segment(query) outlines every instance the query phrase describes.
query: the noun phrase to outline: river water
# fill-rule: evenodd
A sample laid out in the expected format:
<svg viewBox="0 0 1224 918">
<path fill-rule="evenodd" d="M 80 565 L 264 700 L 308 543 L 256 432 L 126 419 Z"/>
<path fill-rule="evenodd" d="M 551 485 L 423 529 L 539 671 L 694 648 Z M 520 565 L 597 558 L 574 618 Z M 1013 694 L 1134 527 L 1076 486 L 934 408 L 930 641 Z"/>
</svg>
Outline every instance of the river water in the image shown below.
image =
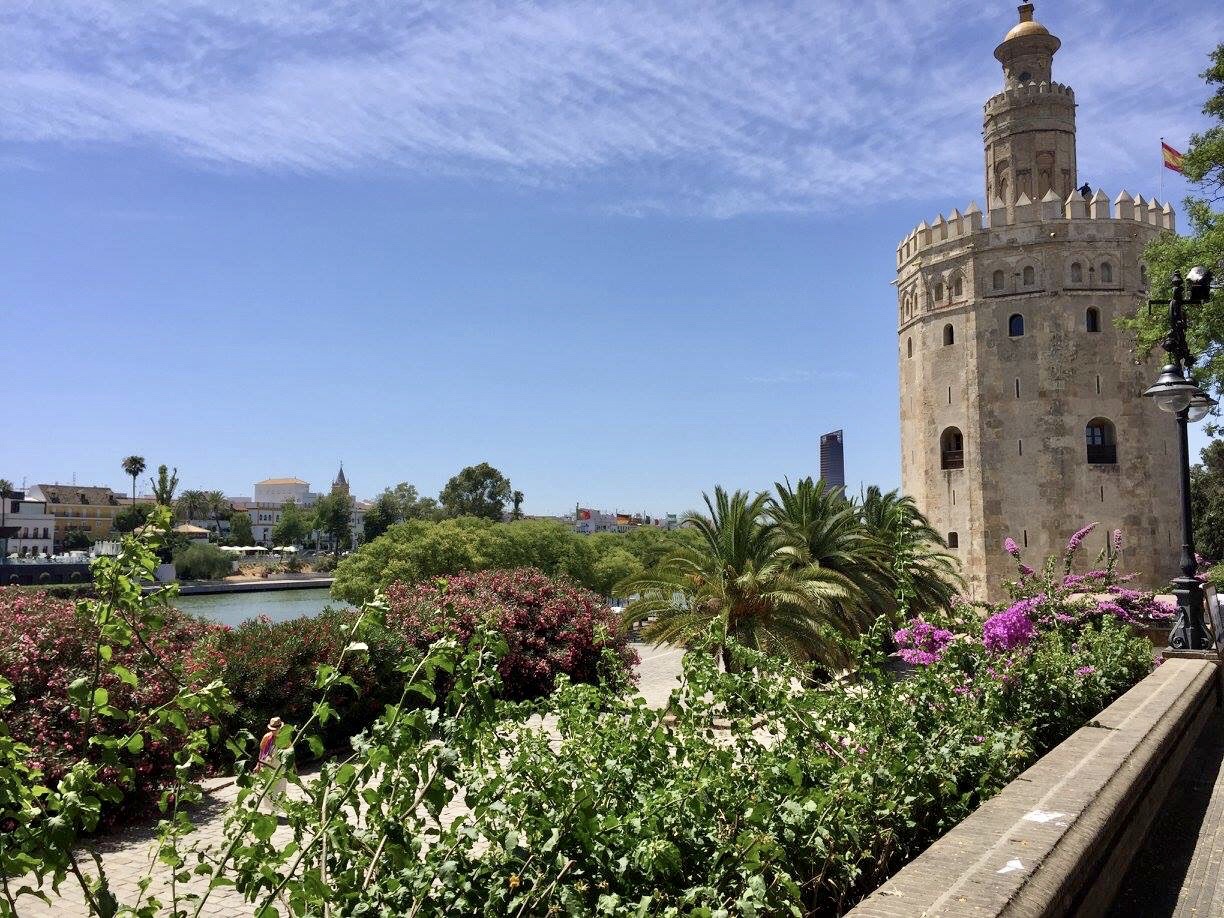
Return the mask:
<svg viewBox="0 0 1224 918">
<path fill-rule="evenodd" d="M 340 600 L 333 599 L 327 588 L 317 588 L 258 592 L 179 596 L 173 604 L 183 611 L 209 618 L 221 624 L 236 626 L 249 619 L 264 615 L 274 621 L 280 621 L 317 614 L 328 606 L 339 608 L 348 605 Z"/>
</svg>

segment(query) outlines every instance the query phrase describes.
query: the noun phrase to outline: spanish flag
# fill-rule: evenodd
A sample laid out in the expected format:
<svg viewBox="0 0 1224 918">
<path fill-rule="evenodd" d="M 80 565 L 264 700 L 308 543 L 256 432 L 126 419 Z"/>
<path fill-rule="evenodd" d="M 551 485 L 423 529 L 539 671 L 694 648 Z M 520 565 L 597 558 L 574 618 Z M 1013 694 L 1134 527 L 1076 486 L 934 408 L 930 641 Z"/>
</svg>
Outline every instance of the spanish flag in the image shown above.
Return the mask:
<svg viewBox="0 0 1224 918">
<path fill-rule="evenodd" d="M 1164 167 L 1179 173 L 1183 173 L 1182 162 L 1183 158 L 1183 154 L 1162 141 L 1162 149 L 1163 163 Z"/>
</svg>

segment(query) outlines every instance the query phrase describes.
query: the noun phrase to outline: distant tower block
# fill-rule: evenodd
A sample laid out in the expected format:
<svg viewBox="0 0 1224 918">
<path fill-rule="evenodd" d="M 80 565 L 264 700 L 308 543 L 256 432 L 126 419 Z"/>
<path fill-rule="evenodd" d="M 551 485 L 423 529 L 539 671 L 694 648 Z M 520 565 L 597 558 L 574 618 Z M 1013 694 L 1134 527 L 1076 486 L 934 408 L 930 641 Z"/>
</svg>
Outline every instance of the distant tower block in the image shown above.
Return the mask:
<svg viewBox="0 0 1224 918">
<path fill-rule="evenodd" d="M 820 478 L 829 486 L 834 486 L 844 489 L 845 485 L 844 457 L 843 448 L 843 430 L 839 429 L 822 435 L 820 439 Z"/>
<path fill-rule="evenodd" d="M 1131 339 L 1115 327 L 1116 317 L 1133 313 L 1148 297 L 1148 279 L 1141 258 L 1146 242 L 1174 228 L 1172 208 L 1122 191 L 1113 201 L 1097 187 L 1080 193 L 1076 157 L 1075 97 L 1071 88 L 1053 81 L 1053 58 L 1061 42 L 1033 17 L 1032 4 L 1019 6 L 1020 19 L 993 53 L 1003 67 L 1004 89 L 984 103 L 985 213 L 976 204 L 919 224 L 897 247 L 902 485 L 961 561 L 972 596 L 999 600 L 1002 579 L 1015 577 L 1014 563 L 1001 551 L 1004 538 L 1012 537 L 1033 566 L 1062 551 L 1069 534 L 1084 524 L 1100 522 L 1100 529 L 1087 544 L 1087 564 L 1106 544 L 1107 530 L 1122 529 L 1126 539 L 1120 564 L 1154 585 L 1175 574 L 1178 534 L 1175 424 L 1140 394 L 1154 375 L 1153 367 L 1135 366 Z"/>
</svg>

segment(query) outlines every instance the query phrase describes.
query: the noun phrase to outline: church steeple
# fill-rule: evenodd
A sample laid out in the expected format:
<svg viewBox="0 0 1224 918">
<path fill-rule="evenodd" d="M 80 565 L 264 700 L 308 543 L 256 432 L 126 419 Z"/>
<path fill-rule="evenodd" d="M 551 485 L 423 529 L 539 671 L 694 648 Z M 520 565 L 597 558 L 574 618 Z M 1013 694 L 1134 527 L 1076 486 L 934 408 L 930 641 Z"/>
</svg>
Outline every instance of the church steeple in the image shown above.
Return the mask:
<svg viewBox="0 0 1224 918">
<path fill-rule="evenodd" d="M 984 125 L 986 194 L 989 208 L 1005 207 L 1010 218 L 1021 195 L 1036 203 L 1052 191 L 1064 202 L 1077 186 L 1075 136 L 1075 103 L 1072 88 L 1052 81 L 1052 61 L 1062 42 L 1033 17 L 1034 7 L 1030 2 L 1019 5 L 1019 22 L 1009 31 L 993 53 L 1004 70 L 1004 90 L 986 102 Z"/>
<path fill-rule="evenodd" d="M 341 461 L 339 470 L 333 482 L 331 489 L 331 493 L 339 493 L 350 494 L 349 485 L 343 469 L 343 463 Z"/>
</svg>

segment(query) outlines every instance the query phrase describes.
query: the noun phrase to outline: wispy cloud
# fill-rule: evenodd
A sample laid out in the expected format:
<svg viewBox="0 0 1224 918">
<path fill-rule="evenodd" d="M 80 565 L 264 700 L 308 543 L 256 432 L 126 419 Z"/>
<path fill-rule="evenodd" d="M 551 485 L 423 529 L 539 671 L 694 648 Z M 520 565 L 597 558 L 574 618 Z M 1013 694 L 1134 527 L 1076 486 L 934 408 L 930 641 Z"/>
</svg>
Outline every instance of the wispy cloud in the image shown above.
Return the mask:
<svg viewBox="0 0 1224 918">
<path fill-rule="evenodd" d="M 821 2 L 694 0 L 536 0 L 271 0 L 265 4 L 226 0 L 44 0 L 0 13 L 5 42 L 0 71 L 0 141 L 145 145 L 214 167 L 325 173 L 387 167 L 419 174 L 470 175 L 526 185 L 585 188 L 608 209 L 628 214 L 662 211 L 724 215 L 763 211 L 824 211 L 947 194 L 972 196 L 980 184 L 976 135 L 982 102 L 999 82 L 990 50 L 1012 15 L 972 0 Z M 1137 167 L 1157 123 L 1172 135 L 1194 125 L 1203 87 L 1195 75 L 1224 16 L 1204 1 L 1178 19 L 1200 21 L 1201 49 L 1149 5 L 1091 10 L 1050 7 L 1064 42 L 1059 77 L 1072 83 L 1099 136 L 1087 149 L 1111 168 Z"/>
</svg>

